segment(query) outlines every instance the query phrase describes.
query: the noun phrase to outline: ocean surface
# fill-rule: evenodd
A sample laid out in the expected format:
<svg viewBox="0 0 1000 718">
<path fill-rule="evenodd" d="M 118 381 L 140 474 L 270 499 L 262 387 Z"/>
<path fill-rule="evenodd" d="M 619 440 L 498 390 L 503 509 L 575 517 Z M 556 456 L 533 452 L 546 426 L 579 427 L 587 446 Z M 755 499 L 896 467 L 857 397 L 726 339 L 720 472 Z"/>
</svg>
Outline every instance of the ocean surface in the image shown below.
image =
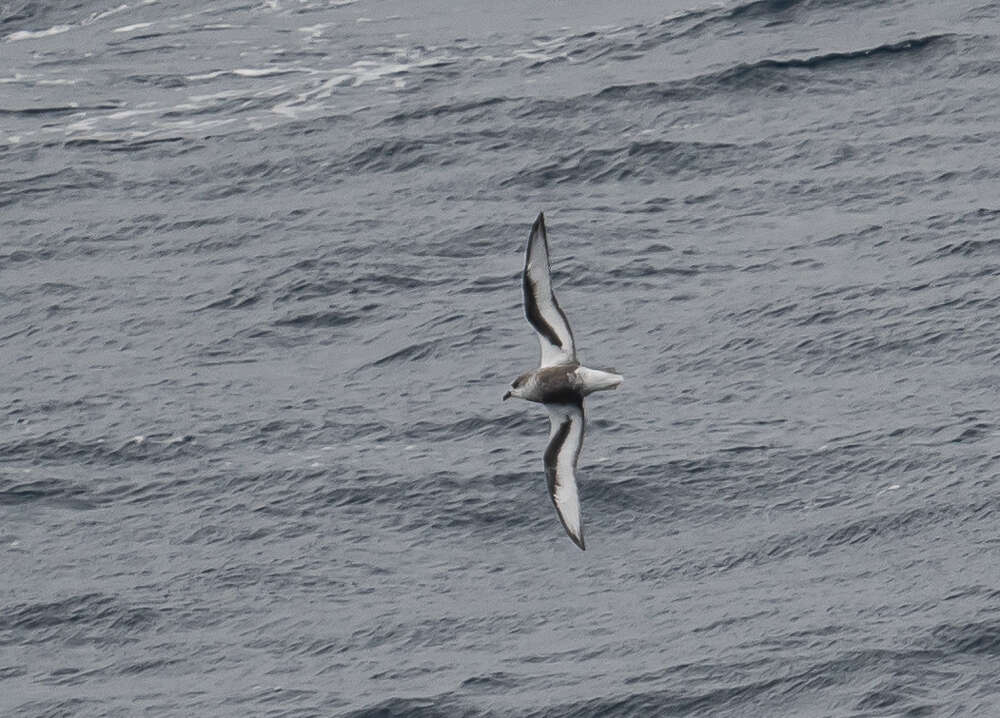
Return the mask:
<svg viewBox="0 0 1000 718">
<path fill-rule="evenodd" d="M 750 0 L 615 3 L 286 0 L 197 3 L 190 0 L 0 2 L 0 716 L 458 717 L 685 716 L 727 717 L 1000 716 L 1000 1 Z M 575 330 L 581 360 L 625 375 L 623 387 L 587 399 L 588 431 L 578 467 L 587 552 L 567 538 L 548 498 L 542 464 L 549 419 L 540 405 L 499 401 L 511 380 L 538 362 L 538 343 L 521 310 L 520 272 L 530 224 L 546 212 L 556 293 Z"/>
</svg>

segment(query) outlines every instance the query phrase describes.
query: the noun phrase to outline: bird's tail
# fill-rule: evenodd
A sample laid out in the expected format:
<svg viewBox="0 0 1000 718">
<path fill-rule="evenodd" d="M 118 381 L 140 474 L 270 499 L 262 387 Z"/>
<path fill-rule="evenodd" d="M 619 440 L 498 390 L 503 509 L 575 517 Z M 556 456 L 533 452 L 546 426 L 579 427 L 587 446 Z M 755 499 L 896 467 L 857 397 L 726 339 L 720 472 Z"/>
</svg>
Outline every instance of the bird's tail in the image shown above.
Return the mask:
<svg viewBox="0 0 1000 718">
<path fill-rule="evenodd" d="M 615 389 L 623 382 L 624 378 L 623 376 L 613 371 L 597 370 L 584 367 L 580 367 L 577 372 L 582 381 L 583 390 L 587 394 L 597 391 Z"/>
</svg>

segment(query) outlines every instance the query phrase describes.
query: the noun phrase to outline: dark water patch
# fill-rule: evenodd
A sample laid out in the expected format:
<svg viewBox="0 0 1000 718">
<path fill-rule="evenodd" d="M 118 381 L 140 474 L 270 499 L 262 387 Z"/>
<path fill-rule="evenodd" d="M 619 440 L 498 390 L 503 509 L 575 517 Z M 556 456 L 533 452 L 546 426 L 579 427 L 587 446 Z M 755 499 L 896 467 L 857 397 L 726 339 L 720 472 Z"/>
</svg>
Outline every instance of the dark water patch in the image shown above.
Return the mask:
<svg viewBox="0 0 1000 718">
<path fill-rule="evenodd" d="M 18 705 L 16 715 L 29 715 L 35 718 L 77 718 L 90 712 L 103 713 L 105 702 L 99 699 L 70 698 L 68 699 L 56 699 L 41 701 L 31 701 Z"/>
<path fill-rule="evenodd" d="M 416 290 L 428 290 L 433 287 L 450 284 L 450 280 L 431 276 L 428 268 L 410 264 L 395 263 L 378 272 L 365 271 L 345 272 L 342 265 L 328 267 L 325 260 L 314 268 L 303 268 L 284 270 L 278 277 L 289 275 L 294 277 L 275 288 L 275 305 L 287 302 L 300 302 L 316 299 L 327 299 L 339 296 L 357 297 L 363 295 L 395 295 Z M 313 277 L 296 276 L 304 270 L 308 271 Z M 376 305 L 366 305 L 372 310 Z M 331 273 L 335 276 L 325 276 Z"/>
<path fill-rule="evenodd" d="M 115 45 L 115 54 L 119 57 L 125 58 L 148 54 L 162 54 L 185 49 L 185 44 L 164 42 L 165 43 L 149 45 L 145 47 L 128 47 L 121 45 Z M 142 75 L 129 77 L 128 79 L 139 84 L 149 84 L 166 89 L 175 89 L 185 87 L 187 83 L 187 79 L 184 75 L 174 74 L 146 76 Z"/>
<path fill-rule="evenodd" d="M 995 425 L 987 422 L 976 422 L 969 426 L 965 427 L 952 441 L 952 443 L 974 443 L 986 439 L 992 439 L 997 433 Z"/>
<path fill-rule="evenodd" d="M 946 244 L 938 248 L 932 256 L 922 261 L 931 261 L 950 256 L 972 256 L 991 255 L 1000 256 L 1000 238 L 989 238 L 987 239 L 965 239 Z"/>
<path fill-rule="evenodd" d="M 832 10 L 836 13 L 848 12 L 853 13 L 870 6 L 878 4 L 877 0 L 838 0 L 831 2 L 824 0 L 752 0 L 728 5 L 684 12 L 661 21 L 646 43 L 653 44 L 683 37 L 717 36 L 728 33 L 752 33 L 759 28 L 770 33 L 784 25 L 809 25 L 811 19 L 821 20 L 820 15 Z"/>
<path fill-rule="evenodd" d="M 354 172 L 366 171 L 371 172 L 401 172 L 413 169 L 422 165 L 441 166 L 449 162 L 440 154 L 440 146 L 428 139 L 404 139 L 400 138 L 372 144 L 347 159 L 345 164 L 347 169 Z"/>
<path fill-rule="evenodd" d="M 324 425 L 324 430 L 330 431 L 335 440 L 348 441 L 364 439 L 378 442 L 389 439 L 395 435 L 395 428 L 388 424 L 376 421 L 357 420 L 353 421 L 340 421 L 328 420 Z M 342 413 L 338 407 L 337 416 L 339 417 Z"/>
<path fill-rule="evenodd" d="M 293 445 L 295 439 L 302 436 L 303 432 L 310 428 L 309 422 L 291 417 L 286 412 L 278 412 L 272 416 L 265 416 L 258 420 L 232 425 L 225 427 L 225 433 L 239 437 L 243 442 L 249 442 L 262 447 L 276 444 L 281 445 Z"/>
<path fill-rule="evenodd" d="M 27 668 L 23 666 L 2 666 L 0 669 L 0 680 L 5 680 L 13 678 L 17 678 L 26 675 L 28 672 Z"/>
<path fill-rule="evenodd" d="M 830 180 L 818 177 L 788 181 L 776 180 L 768 184 L 768 192 L 782 197 L 795 204 L 800 211 L 828 206 L 830 193 L 839 196 L 839 206 L 846 211 L 865 213 L 880 207 L 906 204 L 909 200 L 906 192 L 925 184 L 926 174 L 919 171 L 903 171 L 884 176 L 870 176 L 860 180 L 856 178 Z M 755 195 L 750 194 L 741 206 L 746 206 Z"/>
<path fill-rule="evenodd" d="M 246 196 L 272 197 L 284 190 L 312 190 L 330 183 L 330 176 L 338 174 L 331 168 L 331 160 L 324 157 L 311 160 L 277 155 L 268 159 L 250 158 L 242 160 L 217 161 L 208 165 L 193 164 L 182 168 L 168 167 L 161 172 L 156 170 L 139 175 L 130 175 L 123 183 L 124 189 L 132 199 L 139 199 L 154 196 L 161 199 L 187 197 L 199 202 L 209 202 L 211 207 L 229 206 L 225 199 Z M 170 138 L 163 138 L 149 146 L 131 143 L 119 147 L 122 151 L 139 152 L 138 158 L 157 159 L 188 159 L 187 155 L 213 143 L 202 138 L 180 140 L 176 143 Z M 170 178 L 177 171 L 183 172 L 188 181 L 180 182 Z M 142 154 L 140 150 L 148 150 L 156 156 L 148 157 Z M 259 222 L 259 229 L 263 232 L 266 228 L 266 222 Z M 116 145 L 108 145 L 108 149 L 115 149 Z"/>
<path fill-rule="evenodd" d="M 816 240 L 814 244 L 820 247 L 834 247 L 839 246 L 846 242 L 864 240 L 866 243 L 879 238 L 884 229 L 883 225 L 871 225 L 849 232 L 842 232 Z"/>
<path fill-rule="evenodd" d="M 117 138 L 74 138 L 66 140 L 63 144 L 64 148 L 75 149 L 97 149 L 105 152 L 120 153 L 138 153 L 145 150 L 161 150 L 171 146 L 170 156 L 177 156 L 197 149 L 201 145 L 187 138 L 176 136 L 166 136 L 167 137 L 121 139 Z"/>
<path fill-rule="evenodd" d="M 255 511 L 274 516 L 296 516 L 305 517 L 323 513 L 333 508 L 374 503 L 395 502 L 407 494 L 402 488 L 394 491 L 398 478 L 381 474 L 347 475 L 338 466 L 312 468 L 273 469 L 257 473 L 243 472 L 234 476 L 221 476 L 217 479 L 225 490 L 234 497 L 254 496 Z"/>
<path fill-rule="evenodd" d="M 981 207 L 972 211 L 929 215 L 926 219 L 929 227 L 936 229 L 944 229 L 956 226 L 960 227 L 971 228 L 983 225 L 994 225 L 1000 218 L 1000 210 L 991 208 Z"/>
<path fill-rule="evenodd" d="M 94 4 L 88 0 L 70 0 L 53 5 L 35 0 L 13 0 L 0 5 L 0 25 L 5 33 L 23 29 L 33 31 L 61 23 L 71 23 L 80 22 L 96 14 Z"/>
<path fill-rule="evenodd" d="M 930 636 L 937 648 L 949 655 L 967 655 L 1000 658 L 1000 620 L 988 620 L 956 624 L 943 624 L 933 629 Z"/>
<path fill-rule="evenodd" d="M 344 713 L 341 718 L 468 718 L 481 717 L 490 713 L 459 702 L 454 698 L 446 695 L 439 698 L 390 698 L 373 705 Z"/>
<path fill-rule="evenodd" d="M 8 481 L 0 481 L 0 505 L 14 506 L 39 504 L 60 506 L 77 509 L 88 509 L 96 507 L 96 503 L 86 487 L 66 480 L 48 478 L 19 483 Z"/>
<path fill-rule="evenodd" d="M 58 117 L 84 112 L 93 111 L 111 110 L 121 108 L 123 103 L 103 103 L 94 105 L 73 105 L 45 106 L 18 108 L 0 107 L 0 117 L 9 116 L 15 119 L 22 117 L 38 120 L 47 116 Z"/>
<path fill-rule="evenodd" d="M 493 97 L 467 101 L 437 103 L 433 105 L 426 105 L 402 111 L 383 120 L 380 124 L 391 125 L 405 124 L 416 120 L 433 119 L 437 120 L 446 119 L 450 115 L 461 115 L 455 120 L 459 122 L 468 122 L 482 120 L 489 116 L 497 106 L 511 102 L 509 98 L 497 97 Z"/>
<path fill-rule="evenodd" d="M 723 13 L 723 17 L 735 19 L 766 17 L 770 19 L 778 16 L 783 21 L 789 15 L 791 11 L 817 5 L 816 1 L 804 0 L 752 0 L 754 1 L 739 4 Z"/>
<path fill-rule="evenodd" d="M 658 46 L 658 42 L 650 42 L 648 28 L 644 25 L 633 25 L 619 28 L 609 33 L 592 31 L 572 36 L 566 39 L 565 50 L 558 60 L 579 65 L 602 62 L 632 62 L 640 60 L 647 51 Z"/>
<path fill-rule="evenodd" d="M 114 596 L 98 593 L 75 596 L 49 603 L 15 604 L 0 614 L 0 631 L 10 632 L 5 643 L 44 643 L 60 637 L 79 643 L 106 643 L 131 642 L 126 639 L 127 634 L 145 631 L 155 624 L 157 612 L 151 608 L 127 605 Z"/>
<path fill-rule="evenodd" d="M 781 700 L 789 695 L 809 690 L 819 690 L 833 682 L 832 678 L 824 678 L 808 671 L 776 678 L 740 681 L 736 676 L 725 685 L 707 691 L 686 693 L 667 690 L 656 690 L 612 697 L 592 699 L 525 713 L 532 718 L 558 718 L 583 715 L 606 716 L 617 718 L 640 718 L 653 715 L 699 716 L 704 715 L 737 715 L 748 707 L 764 704 L 773 707 L 781 704 Z"/>
<path fill-rule="evenodd" d="M 414 343 L 392 353 L 370 362 L 370 366 L 376 368 L 382 367 L 396 363 L 406 363 L 415 361 L 424 360 L 435 355 L 439 348 L 440 340 L 429 340 L 427 341 Z"/>
<path fill-rule="evenodd" d="M 441 338 L 415 342 L 358 366 L 358 370 L 380 369 L 398 364 L 425 363 L 434 359 L 451 358 L 458 352 L 471 347 L 479 346 L 489 337 L 489 329 L 482 327 L 467 330 L 461 333 L 453 333 Z M 382 389 L 387 388 L 380 385 Z"/>
<path fill-rule="evenodd" d="M 601 526 L 603 530 L 613 534 L 636 531 L 636 519 L 657 527 L 653 532 L 666 536 L 674 533 L 671 523 L 691 518 L 702 510 L 686 510 L 663 498 L 662 488 L 665 484 L 671 487 L 671 495 L 690 499 L 692 494 L 702 493 L 676 486 L 673 482 L 675 477 L 665 474 L 659 477 L 661 483 L 654 485 L 636 479 L 629 471 L 627 465 L 601 461 L 592 461 L 582 458 L 576 473 L 581 500 L 584 505 L 585 523 Z M 740 513 L 739 508 L 731 508 L 723 511 L 730 516 Z M 541 471 L 541 461 L 539 461 L 539 476 Z"/>
<path fill-rule="evenodd" d="M 625 265 L 610 269 L 607 273 L 609 277 L 615 280 L 645 279 L 668 276 L 693 277 L 706 271 L 712 271 L 714 269 L 697 265 L 679 266 L 658 266 L 640 258 L 635 258 Z M 723 267 L 715 267 L 714 271 L 725 271 Z M 592 280 L 582 284 L 593 285 Z"/>
<path fill-rule="evenodd" d="M 0 441 L 0 458 L 11 461 L 50 462 L 57 464 L 92 464 L 115 465 L 139 462 L 155 463 L 195 455 L 201 452 L 192 436 L 186 435 L 165 438 L 149 439 L 145 436 L 136 436 L 128 440 L 115 442 L 100 439 L 83 441 L 51 435 Z"/>
<path fill-rule="evenodd" d="M 775 471 L 767 451 L 719 452 L 706 456 L 658 461 L 633 461 L 592 462 L 583 457 L 578 471 L 582 493 L 591 507 L 609 517 L 615 516 L 617 511 L 632 511 L 656 517 L 657 524 L 667 525 L 684 520 L 697 520 L 709 511 L 716 518 L 736 516 L 746 512 L 746 498 L 758 492 L 756 487 L 731 480 L 732 476 L 754 475 L 765 476 L 774 475 Z M 634 453 L 631 447 L 623 444 L 618 451 L 625 456 Z M 705 486 L 714 486 L 711 492 L 706 492 Z M 773 481 L 784 482 L 780 476 Z"/>
<path fill-rule="evenodd" d="M 177 33 L 154 31 L 148 29 L 142 32 L 134 32 L 123 36 L 119 39 L 110 40 L 108 43 L 108 48 L 113 48 L 116 54 L 120 54 L 122 48 L 132 44 L 140 43 L 146 40 L 156 39 L 162 37 L 174 35 Z M 161 45 L 158 47 L 169 49 L 184 48 L 184 45 Z M 192 27 L 185 30 L 185 34 L 189 34 L 197 31 L 197 28 Z"/>
<path fill-rule="evenodd" d="M 917 326 L 898 331 L 895 336 L 873 335 L 863 323 L 840 329 L 824 329 L 821 334 L 800 340 L 793 345 L 794 355 L 802 362 L 800 370 L 810 375 L 815 376 L 831 373 L 835 374 L 856 371 L 857 366 L 904 366 L 920 358 L 936 358 L 942 356 L 942 346 L 952 350 L 952 359 L 957 359 L 965 354 L 978 355 L 981 350 L 953 341 L 965 337 L 965 328 L 953 323 L 945 326 Z M 864 316 L 864 312 L 853 311 L 853 315 Z"/>
<path fill-rule="evenodd" d="M 621 211 L 626 214 L 657 214 L 671 211 L 676 200 L 668 197 L 657 197 L 651 199 L 645 200 L 637 207 L 622 208 Z M 660 251 L 673 249 L 666 244 L 657 246 L 663 247 Z M 646 251 L 654 251 L 648 247 Z"/>
<path fill-rule="evenodd" d="M 966 12 L 965 17 L 970 20 L 977 20 L 992 19 L 1000 17 L 1000 4 L 994 0 L 972 8 Z"/>
<path fill-rule="evenodd" d="M 693 177 L 743 166 L 754 152 L 751 148 L 733 144 L 713 143 L 657 141 L 632 142 L 625 146 L 596 149 L 586 149 L 561 156 L 543 165 L 526 167 L 500 181 L 502 187 L 521 185 L 537 188 L 563 183 L 604 183 L 630 180 L 644 182 L 650 182 L 667 177 Z"/>
<path fill-rule="evenodd" d="M 758 566 L 795 557 L 818 557 L 840 548 L 916 535 L 933 527 L 954 524 L 988 516 L 996 511 L 987 502 L 967 505 L 936 505 L 879 514 L 841 524 L 829 523 L 792 534 L 771 537 L 746 551 L 721 557 L 713 566 L 717 569 L 728 570 L 739 567 Z"/>
<path fill-rule="evenodd" d="M 0 24 L 6 32 L 12 32 L 22 27 L 22 23 L 29 20 L 34 20 L 39 14 L 47 9 L 45 5 L 34 0 L 17 0 L 0 5 Z"/>
<path fill-rule="evenodd" d="M 792 70 L 801 69 L 813 71 L 835 71 L 842 74 L 844 65 L 856 70 L 872 67 L 884 68 L 887 61 L 901 58 L 912 59 L 928 49 L 946 49 L 953 45 L 956 36 L 951 34 L 934 34 L 863 49 L 840 52 L 832 52 L 803 58 L 767 59 L 754 63 L 738 65 L 706 78 L 711 85 L 726 88 L 737 85 L 741 88 L 752 89 L 771 82 Z"/>
<path fill-rule="evenodd" d="M 151 658 L 142 660 L 132 661 L 125 660 L 117 662 L 111 670 L 114 674 L 126 676 L 138 675 L 178 666 L 183 664 L 184 660 L 180 658 Z"/>
<path fill-rule="evenodd" d="M 557 521 L 547 500 L 541 464 L 537 473 L 501 484 L 445 471 L 400 473 L 381 469 L 348 473 L 336 467 L 271 471 L 254 477 L 241 476 L 226 484 L 232 495 L 252 497 L 253 512 L 260 516 L 275 517 L 286 523 L 316 519 L 326 521 L 338 516 L 343 520 L 363 514 L 370 529 L 377 532 L 381 527 L 403 532 L 413 546 L 429 545 L 445 535 L 473 535 L 494 540 L 513 534 L 521 535 L 532 530 L 543 531 Z M 393 457 L 394 466 L 400 459 Z"/>
<path fill-rule="evenodd" d="M 213 309 L 242 309 L 252 307 L 258 304 L 262 297 L 261 291 L 257 288 L 244 285 L 230 289 L 225 297 L 212 301 L 198 308 L 198 311 Z"/>
<path fill-rule="evenodd" d="M 461 685 L 461 689 L 488 690 L 510 690 L 515 688 L 520 682 L 520 677 L 512 674 L 501 671 L 497 671 L 479 675 L 465 679 Z"/>
<path fill-rule="evenodd" d="M 360 314 L 330 309 L 325 311 L 321 311 L 290 314 L 275 320 L 275 324 L 279 326 L 289 326 L 310 329 L 325 329 L 336 328 L 352 324 L 362 319 Z"/>
<path fill-rule="evenodd" d="M 870 649 L 843 652 L 832 659 L 813 662 L 797 660 L 794 668 L 771 671 L 779 676 L 753 679 L 757 666 L 716 667 L 712 674 L 728 676 L 717 689 L 705 691 L 650 690 L 621 696 L 595 699 L 527 713 L 533 716 L 605 715 L 619 717 L 635 717 L 651 715 L 706 716 L 742 716 L 764 707 L 770 712 L 797 714 L 796 706 L 808 705 L 819 696 L 831 697 L 844 689 L 848 695 L 857 695 L 856 683 L 863 682 L 869 689 L 859 702 L 865 715 L 935 715 L 937 706 L 918 686 L 927 676 L 927 665 L 939 663 L 944 657 L 939 651 Z M 907 679 L 908 690 L 891 690 L 893 679 L 875 680 L 883 684 L 871 689 L 872 677 L 888 676 Z M 874 711 L 878 702 L 888 702 L 890 712 Z M 784 641 L 775 642 L 775 650 L 788 647 Z M 696 666 L 690 673 L 695 674 L 706 669 Z M 696 674 L 692 683 L 700 683 Z"/>
<path fill-rule="evenodd" d="M 501 635 L 534 629 L 534 621 L 531 617 L 499 612 L 488 616 L 444 615 L 430 619 L 399 622 L 384 622 L 367 626 L 356 631 L 349 638 L 355 650 L 371 650 L 388 644 L 397 649 L 408 650 L 449 646 L 465 635 L 480 633 Z"/>
<path fill-rule="evenodd" d="M 851 319 L 870 315 L 872 311 L 868 308 L 856 307 L 841 307 L 835 308 L 831 307 L 822 309 L 808 310 L 807 315 L 797 314 L 792 323 L 798 326 L 805 327 L 817 325 L 825 325 L 842 322 Z"/>
<path fill-rule="evenodd" d="M 854 706 L 855 710 L 862 711 L 871 715 L 885 715 L 887 711 L 903 708 L 902 704 L 911 699 L 913 695 L 907 695 L 908 691 L 902 690 L 904 683 L 898 679 L 876 680 L 876 687 L 868 690 L 862 698 L 856 702 Z M 909 710 L 902 714 L 909 717 L 922 715 L 919 710 Z M 927 706 L 928 711 L 932 709 Z"/>
<path fill-rule="evenodd" d="M 887 63 L 924 57 L 929 50 L 945 51 L 954 44 L 956 36 L 951 34 L 937 34 L 908 39 L 864 49 L 828 53 L 798 58 L 769 58 L 753 62 L 741 63 L 716 71 L 681 80 L 609 86 L 595 94 L 594 99 L 601 101 L 643 103 L 649 102 L 666 103 L 673 101 L 702 99 L 707 95 L 718 93 L 760 92 L 767 90 L 780 92 L 807 91 L 812 94 L 822 91 L 843 93 L 850 90 L 854 75 L 865 70 L 885 70 Z"/>
<path fill-rule="evenodd" d="M 733 19 L 738 20 L 764 18 L 778 23 L 790 22 L 798 19 L 797 13 L 804 11 L 825 10 L 834 8 L 838 11 L 856 11 L 861 8 L 877 4 L 878 0 L 836 0 L 832 2 L 825 0 L 751 0 L 720 11 L 718 18 Z"/>
<path fill-rule="evenodd" d="M 462 418 L 439 421 L 420 420 L 411 424 L 403 431 L 402 436 L 413 440 L 430 441 L 465 440 L 470 437 L 482 434 L 492 434 L 501 432 L 513 436 L 529 433 L 534 434 L 537 429 L 537 422 L 524 414 L 508 414 L 499 416 L 491 415 L 466 416 Z"/>
<path fill-rule="evenodd" d="M 352 278 L 348 285 L 352 293 L 377 293 L 396 292 L 427 288 L 449 284 L 451 280 L 443 278 L 431 278 L 427 276 L 426 267 L 422 269 L 414 265 L 406 265 L 398 264 L 392 267 L 393 272 L 368 272 L 360 273 Z"/>
<path fill-rule="evenodd" d="M 490 293 L 500 291 L 509 291 L 511 287 L 516 286 L 516 278 L 508 275 L 503 275 L 499 276 L 480 276 L 469 278 L 464 286 L 457 292 L 461 294 L 471 294 Z"/>
<path fill-rule="evenodd" d="M 24 177 L 0 181 L 0 207 L 10 206 L 24 202 L 36 202 L 58 196 L 62 202 L 69 198 L 78 198 L 92 190 L 106 190 L 115 185 L 116 175 L 109 171 L 92 169 L 68 168 Z"/>
<path fill-rule="evenodd" d="M 426 257 L 436 257 L 452 259 L 479 260 L 499 251 L 509 250 L 513 242 L 527 232 L 523 224 L 480 223 L 470 227 L 452 227 L 438 237 L 429 237 L 412 250 L 415 256 Z M 480 272 L 471 272 L 463 278 L 466 284 L 462 291 L 478 291 L 472 288 L 484 283 L 501 280 L 503 278 L 487 278 Z"/>
</svg>

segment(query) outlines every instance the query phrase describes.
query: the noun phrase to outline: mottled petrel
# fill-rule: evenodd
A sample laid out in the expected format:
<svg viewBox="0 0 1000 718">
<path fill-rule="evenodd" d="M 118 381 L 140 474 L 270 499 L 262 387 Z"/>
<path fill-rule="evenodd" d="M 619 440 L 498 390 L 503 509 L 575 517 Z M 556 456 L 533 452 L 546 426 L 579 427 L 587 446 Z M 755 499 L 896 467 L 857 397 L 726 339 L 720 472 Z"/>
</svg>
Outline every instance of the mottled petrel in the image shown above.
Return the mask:
<svg viewBox="0 0 1000 718">
<path fill-rule="evenodd" d="M 543 214 L 540 213 L 532 227 L 526 248 L 523 281 L 525 315 L 538 335 L 541 348 L 540 368 L 525 373 L 515 379 L 503 399 L 514 397 L 545 404 L 550 416 L 549 442 L 544 453 L 544 463 L 549 492 L 560 519 L 570 537 L 581 549 L 585 548 L 575 470 L 584 435 L 583 397 L 599 390 L 614 389 L 622 383 L 623 377 L 618 374 L 584 367 L 577 361 L 573 336 L 567 320 L 554 295 L 551 282 L 548 244 Z"/>
</svg>

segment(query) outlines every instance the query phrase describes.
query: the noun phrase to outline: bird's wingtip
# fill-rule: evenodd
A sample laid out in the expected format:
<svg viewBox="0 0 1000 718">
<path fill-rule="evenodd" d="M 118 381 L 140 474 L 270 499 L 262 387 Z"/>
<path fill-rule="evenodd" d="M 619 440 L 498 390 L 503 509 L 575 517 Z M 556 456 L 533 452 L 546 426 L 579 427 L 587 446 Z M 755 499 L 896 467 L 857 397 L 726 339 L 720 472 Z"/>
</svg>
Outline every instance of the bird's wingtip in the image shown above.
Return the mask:
<svg viewBox="0 0 1000 718">
<path fill-rule="evenodd" d="M 573 533 L 568 526 L 564 524 L 567 534 L 576 546 L 585 551 L 586 549 L 582 526 L 579 527 L 579 534 Z"/>
</svg>

